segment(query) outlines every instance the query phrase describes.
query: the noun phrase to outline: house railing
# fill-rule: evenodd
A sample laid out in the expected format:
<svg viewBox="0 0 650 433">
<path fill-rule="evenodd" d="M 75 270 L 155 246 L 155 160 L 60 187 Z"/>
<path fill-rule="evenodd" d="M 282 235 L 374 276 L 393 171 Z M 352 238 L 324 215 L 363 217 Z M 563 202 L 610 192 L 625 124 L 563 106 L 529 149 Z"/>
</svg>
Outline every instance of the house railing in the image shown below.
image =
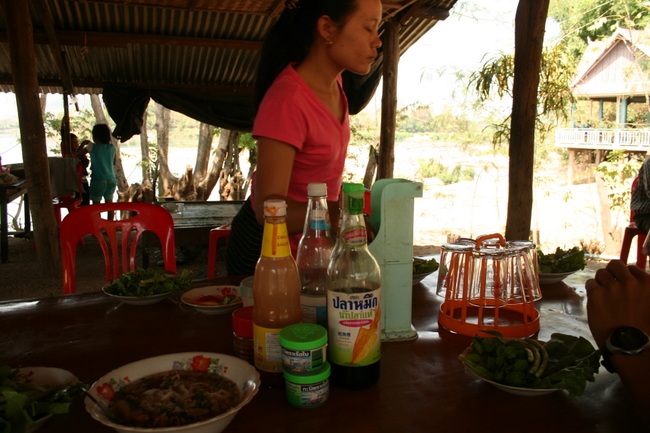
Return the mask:
<svg viewBox="0 0 650 433">
<path fill-rule="evenodd" d="M 556 147 L 572 148 L 621 150 L 640 151 L 646 151 L 650 149 L 650 129 L 615 129 L 575 128 L 569 129 L 556 129 Z"/>
</svg>

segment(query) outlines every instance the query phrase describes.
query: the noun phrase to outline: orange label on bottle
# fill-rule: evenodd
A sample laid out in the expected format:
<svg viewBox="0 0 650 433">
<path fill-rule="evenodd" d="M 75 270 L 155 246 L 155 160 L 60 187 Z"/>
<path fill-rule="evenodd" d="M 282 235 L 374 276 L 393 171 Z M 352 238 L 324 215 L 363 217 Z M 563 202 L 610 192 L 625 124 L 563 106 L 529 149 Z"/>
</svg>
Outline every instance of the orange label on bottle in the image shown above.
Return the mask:
<svg viewBox="0 0 650 433">
<path fill-rule="evenodd" d="M 262 246 L 262 255 L 268 257 L 286 257 L 291 255 L 290 245 L 287 227 L 286 224 L 273 224 L 266 222 L 265 223 Z"/>
</svg>

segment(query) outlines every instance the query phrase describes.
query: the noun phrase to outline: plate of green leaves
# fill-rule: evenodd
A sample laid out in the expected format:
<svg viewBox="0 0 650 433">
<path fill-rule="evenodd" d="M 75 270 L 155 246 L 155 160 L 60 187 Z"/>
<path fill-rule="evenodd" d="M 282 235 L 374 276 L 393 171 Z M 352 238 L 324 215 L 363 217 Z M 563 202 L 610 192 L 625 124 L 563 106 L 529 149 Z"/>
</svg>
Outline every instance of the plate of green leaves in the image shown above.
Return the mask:
<svg viewBox="0 0 650 433">
<path fill-rule="evenodd" d="M 416 284 L 422 281 L 426 277 L 436 271 L 439 267 L 439 265 L 435 258 L 426 259 L 415 257 L 413 260 L 413 267 L 412 272 L 413 276 L 413 280 L 412 284 Z"/>
<path fill-rule="evenodd" d="M 0 426 L 14 433 L 31 433 L 47 422 L 53 415 L 68 413 L 71 402 L 75 397 L 83 394 L 83 390 L 89 386 L 81 382 L 69 371 L 57 368 L 43 367 L 32 367 L 12 368 L 3 364 L 0 368 Z"/>
<path fill-rule="evenodd" d="M 132 271 L 124 273 L 116 280 L 104 286 L 103 290 L 105 294 L 127 304 L 136 305 L 150 305 L 162 301 L 175 292 L 182 292 L 191 289 L 191 274 L 189 270 L 184 270 L 178 275 L 172 272 L 159 269 L 151 268 L 145 269 L 137 267 L 136 271 Z"/>
<path fill-rule="evenodd" d="M 546 254 L 538 250 L 539 284 L 553 284 L 558 283 L 570 275 L 582 269 L 586 266 L 585 253 L 584 249 L 578 247 L 574 247 L 568 250 L 558 247 L 554 253 Z"/>
<path fill-rule="evenodd" d="M 588 381 L 593 382 L 599 367 L 600 353 L 586 338 L 557 333 L 552 334 L 549 341 L 543 342 L 529 338 L 503 338 L 500 333 L 492 331 L 482 331 L 493 336 L 491 337 L 475 336 L 470 346 L 458 358 L 470 373 L 484 381 L 504 391 L 521 396 L 532 396 L 548 394 L 560 390 L 566 390 L 571 397 L 583 395 Z"/>
</svg>

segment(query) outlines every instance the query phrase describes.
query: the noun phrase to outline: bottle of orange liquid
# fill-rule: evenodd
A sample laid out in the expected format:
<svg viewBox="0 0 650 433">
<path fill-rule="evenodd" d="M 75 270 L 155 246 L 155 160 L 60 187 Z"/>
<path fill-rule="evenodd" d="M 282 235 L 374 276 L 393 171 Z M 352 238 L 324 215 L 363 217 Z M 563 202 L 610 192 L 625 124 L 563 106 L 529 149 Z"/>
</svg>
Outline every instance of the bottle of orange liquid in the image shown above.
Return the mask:
<svg viewBox="0 0 650 433">
<path fill-rule="evenodd" d="M 255 366 L 260 372 L 262 382 L 270 386 L 280 386 L 284 384 L 281 347 L 279 341 L 279 334 L 283 327 L 302 322 L 302 314 L 300 302 L 301 285 L 297 266 L 291 254 L 288 232 L 286 224 L 286 202 L 282 200 L 266 200 L 264 204 L 264 216 L 265 220 L 261 256 L 256 266 L 253 285 L 254 300 L 253 317 L 254 339 L 254 358 Z"/>
</svg>

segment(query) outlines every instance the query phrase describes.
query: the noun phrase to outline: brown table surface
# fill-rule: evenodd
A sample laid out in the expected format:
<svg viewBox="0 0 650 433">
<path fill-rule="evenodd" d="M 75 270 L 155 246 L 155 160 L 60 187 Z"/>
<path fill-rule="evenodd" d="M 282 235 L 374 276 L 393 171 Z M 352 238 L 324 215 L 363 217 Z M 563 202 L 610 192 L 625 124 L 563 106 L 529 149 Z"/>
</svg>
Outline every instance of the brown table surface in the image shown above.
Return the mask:
<svg viewBox="0 0 650 433">
<path fill-rule="evenodd" d="M 226 431 L 231 432 L 477 432 L 646 432 L 617 376 L 606 373 L 603 368 L 581 397 L 571 398 L 563 391 L 536 397 L 520 397 L 503 392 L 465 372 L 457 357 L 470 343 L 470 338 L 439 329 L 437 322 L 437 309 L 441 300 L 435 294 L 435 280 L 433 276 L 413 287 L 413 323 L 420 337 L 415 341 L 386 343 L 382 346 L 381 377 L 377 385 L 363 391 L 348 391 L 332 387 L 329 402 L 312 410 L 294 408 L 287 403 L 282 389 L 262 388 L 255 398 L 237 415 Z M 152 306 L 134 306 L 122 304 L 98 292 L 0 303 L 0 364 L 57 367 L 71 371 L 81 380 L 90 384 L 104 374 L 129 362 L 164 354 L 189 351 L 208 351 L 234 355 L 230 315 L 210 316 L 201 314 L 170 299 Z M 554 332 L 577 334 L 590 338 L 585 316 L 584 297 L 569 287 L 562 283 L 543 287 L 544 299 L 538 303 L 542 321 L 538 339 L 546 339 Z M 54 417 L 38 432 L 103 432 L 112 430 L 91 419 L 78 398 L 69 414 Z M 212 280 L 224 284 L 236 284 L 240 278 Z M 211 283 L 205 279 L 200 285 Z"/>
</svg>

